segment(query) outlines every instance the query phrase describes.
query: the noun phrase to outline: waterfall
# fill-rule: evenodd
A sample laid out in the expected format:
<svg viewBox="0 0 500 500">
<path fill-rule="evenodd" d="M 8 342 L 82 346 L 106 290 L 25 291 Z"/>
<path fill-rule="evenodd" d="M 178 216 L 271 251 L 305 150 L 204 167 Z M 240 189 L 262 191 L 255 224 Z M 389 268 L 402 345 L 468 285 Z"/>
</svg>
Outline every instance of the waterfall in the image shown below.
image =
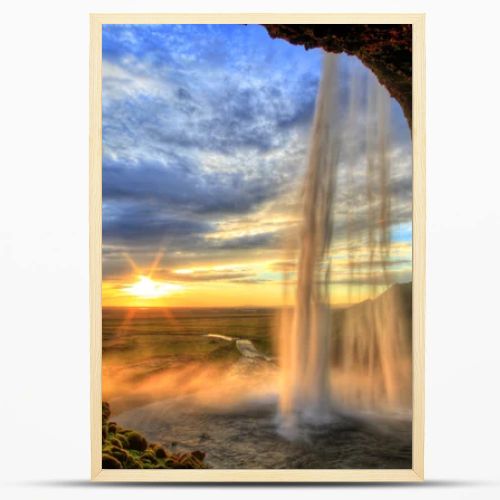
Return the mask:
<svg viewBox="0 0 500 500">
<path fill-rule="evenodd" d="M 383 297 L 376 297 L 394 284 L 390 274 L 391 252 L 391 196 L 390 129 L 389 124 L 390 98 L 386 90 L 364 68 L 352 72 L 347 90 L 341 86 L 340 56 L 326 53 L 323 63 L 322 75 L 317 96 L 308 154 L 308 161 L 301 194 L 301 219 L 296 252 L 296 285 L 293 309 L 284 308 L 281 314 L 279 332 L 280 373 L 281 377 L 279 408 L 280 433 L 294 439 L 305 427 L 325 423 L 331 419 L 334 400 L 377 407 L 383 404 L 400 404 L 408 392 L 409 353 L 406 316 L 408 311 L 400 303 L 398 288 Z M 348 310 L 341 321 L 333 312 L 332 292 L 338 284 L 343 282 L 347 300 L 355 302 L 354 297 L 367 299 L 371 306 Z M 337 254 L 343 254 L 346 264 L 342 269 L 336 265 Z M 365 383 L 371 376 L 372 384 Z"/>
<path fill-rule="evenodd" d="M 338 402 L 350 409 L 397 413 L 406 412 L 411 406 L 412 389 L 411 380 L 411 287 L 408 283 L 403 285 L 394 285 L 373 300 L 367 300 L 348 308 L 337 316 L 337 329 L 333 337 L 332 389 Z"/>
<path fill-rule="evenodd" d="M 335 190 L 336 170 L 338 159 L 338 137 L 335 133 L 339 97 L 338 80 L 338 56 L 327 55 L 324 60 L 322 78 L 317 99 L 303 197 L 302 225 L 300 231 L 300 246 L 298 262 L 296 303 L 292 319 L 284 312 L 281 326 L 280 347 L 282 382 L 280 409 L 282 417 L 282 433 L 294 434 L 301 421 L 322 421 L 330 412 L 330 364 L 331 316 L 329 293 L 329 286 L 331 265 L 328 257 L 331 242 L 333 222 L 331 206 Z"/>
</svg>

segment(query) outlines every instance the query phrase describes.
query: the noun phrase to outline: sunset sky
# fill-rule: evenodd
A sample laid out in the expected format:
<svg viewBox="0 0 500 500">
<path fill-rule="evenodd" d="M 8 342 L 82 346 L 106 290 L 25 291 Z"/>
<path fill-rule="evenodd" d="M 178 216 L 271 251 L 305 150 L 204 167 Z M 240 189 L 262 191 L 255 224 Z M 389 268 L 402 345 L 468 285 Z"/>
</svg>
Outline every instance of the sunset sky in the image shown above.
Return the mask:
<svg viewBox="0 0 500 500">
<path fill-rule="evenodd" d="M 294 269 L 285 241 L 297 229 L 299 189 L 306 163 L 307 147 L 323 53 L 318 49 L 307 51 L 282 40 L 272 40 L 262 26 L 214 25 L 104 25 L 103 30 L 103 306 L 276 306 L 283 302 L 283 270 Z M 391 120 L 395 139 L 390 153 L 394 180 L 391 279 L 395 282 L 411 281 L 411 134 L 398 104 L 393 100 Z M 339 238 L 335 262 L 334 299 L 338 304 L 347 302 L 344 242 Z M 350 72 L 363 69 L 358 60 L 342 55 L 341 67 L 347 83 Z M 293 282 L 293 272 L 286 277 Z"/>
</svg>

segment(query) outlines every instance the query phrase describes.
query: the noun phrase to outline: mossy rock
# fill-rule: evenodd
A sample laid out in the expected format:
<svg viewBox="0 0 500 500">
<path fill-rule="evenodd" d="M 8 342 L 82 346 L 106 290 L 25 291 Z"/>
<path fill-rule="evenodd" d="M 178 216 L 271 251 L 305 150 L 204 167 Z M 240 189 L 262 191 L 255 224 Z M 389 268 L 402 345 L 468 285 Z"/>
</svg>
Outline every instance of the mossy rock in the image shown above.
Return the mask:
<svg viewBox="0 0 500 500">
<path fill-rule="evenodd" d="M 123 448 L 128 448 L 129 446 L 129 442 L 127 436 L 123 434 L 119 434 L 117 432 L 114 436 L 114 439 L 118 440 Z"/>
<path fill-rule="evenodd" d="M 172 457 L 168 457 L 162 461 L 163 468 L 173 468 L 176 462 Z"/>
<path fill-rule="evenodd" d="M 198 450 L 185 453 L 172 453 L 167 451 L 161 445 L 154 443 L 148 444 L 146 438 L 138 432 L 122 428 L 115 422 L 109 422 L 110 408 L 107 403 L 103 403 L 103 420 L 102 433 L 103 445 L 102 458 L 103 468 L 109 469 L 197 469 L 205 467 L 203 463 L 205 452 Z M 178 445 L 174 440 L 172 446 Z"/>
<path fill-rule="evenodd" d="M 111 412 L 109 403 L 105 402 L 103 402 L 102 405 L 102 423 L 105 424 L 108 420 L 111 414 Z"/>
<path fill-rule="evenodd" d="M 142 463 L 138 460 L 134 459 L 135 458 L 130 457 L 126 464 L 127 465 L 123 468 L 130 469 L 143 469 L 144 467 Z"/>
<path fill-rule="evenodd" d="M 112 456 L 118 460 L 123 464 L 126 464 L 129 459 L 131 458 L 129 453 L 125 450 L 119 447 L 115 446 L 106 446 L 103 450 L 103 452 Z"/>
<path fill-rule="evenodd" d="M 122 465 L 119 460 L 118 460 L 113 456 L 106 453 L 103 453 L 102 458 L 102 468 L 105 469 L 123 469 Z"/>
<path fill-rule="evenodd" d="M 150 445 L 150 448 L 158 459 L 163 459 L 167 458 L 168 455 L 165 449 L 161 446 L 157 444 L 152 444 L 154 445 Z"/>
<path fill-rule="evenodd" d="M 116 437 L 112 437 L 110 438 L 109 438 L 108 442 L 112 445 L 122 448 L 123 447 L 123 443 L 117 438 Z"/>
<path fill-rule="evenodd" d="M 147 440 L 143 436 L 137 432 L 133 431 L 126 432 L 126 437 L 128 441 L 128 447 L 133 450 L 141 451 L 145 451 L 148 446 Z"/>
<path fill-rule="evenodd" d="M 151 450 L 147 450 L 146 452 L 141 455 L 140 459 L 143 461 L 148 461 L 154 464 L 158 463 L 157 462 L 157 459 L 153 451 Z"/>
</svg>

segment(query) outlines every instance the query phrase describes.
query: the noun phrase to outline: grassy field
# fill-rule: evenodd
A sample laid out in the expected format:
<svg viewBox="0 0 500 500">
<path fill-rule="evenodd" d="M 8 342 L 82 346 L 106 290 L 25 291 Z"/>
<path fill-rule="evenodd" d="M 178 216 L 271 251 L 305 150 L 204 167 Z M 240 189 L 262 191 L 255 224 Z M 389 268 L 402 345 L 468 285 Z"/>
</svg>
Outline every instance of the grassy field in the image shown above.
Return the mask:
<svg viewBox="0 0 500 500">
<path fill-rule="evenodd" d="M 237 360 L 240 356 L 234 344 L 220 338 L 208 336 L 212 334 L 251 340 L 258 349 L 269 356 L 275 352 L 272 331 L 276 312 L 271 309 L 222 309 L 202 308 L 190 309 L 128 308 L 104 308 L 103 316 L 103 399 L 111 402 L 116 410 L 145 403 L 154 398 L 151 383 L 161 376 L 167 376 L 169 372 L 187 373 L 187 367 L 195 367 L 210 363 L 227 363 Z M 159 390 L 158 397 L 163 393 Z"/>
<path fill-rule="evenodd" d="M 114 411 L 182 393 L 181 387 L 187 391 L 190 379 L 209 385 L 218 381 L 214 380 L 199 381 L 199 374 L 209 366 L 216 364 L 218 369 L 224 371 L 242 356 L 234 343 L 217 336 L 250 340 L 258 351 L 272 358 L 277 356 L 274 334 L 278 314 L 277 310 L 262 308 L 104 308 L 103 313 L 103 399 L 112 403 Z M 362 303 L 350 309 L 332 309 L 331 364 L 346 375 L 349 381 L 345 389 L 352 393 L 352 375 L 367 377 L 367 361 L 370 356 L 370 345 L 374 344 L 373 352 L 374 372 L 370 376 L 373 382 L 375 372 L 382 374 L 389 363 L 395 368 L 402 364 L 411 365 L 411 359 L 407 359 L 411 352 L 411 284 L 399 285 L 375 300 L 372 308 L 369 303 Z M 395 335 L 390 343 L 395 348 L 389 349 L 381 339 L 391 333 L 391 329 L 376 331 L 373 314 L 378 315 L 384 323 L 391 324 L 388 320 L 393 312 L 389 306 L 401 303 L 399 328 L 405 325 L 401 333 L 405 340 Z M 399 298 L 400 302 L 386 301 L 393 296 Z M 402 349 L 394 359 L 395 349 Z M 335 379 L 339 382 L 345 378 L 340 375 Z"/>
<path fill-rule="evenodd" d="M 129 361 L 137 361 L 143 358 L 148 358 L 152 355 L 158 356 L 174 354 L 196 358 L 210 351 L 221 343 L 205 335 L 215 334 L 252 340 L 258 348 L 269 353 L 272 351 L 271 331 L 276 311 L 269 309 L 207 309 L 203 308 L 189 309 L 104 308 L 103 313 L 103 357 L 108 358 L 119 358 Z"/>
<path fill-rule="evenodd" d="M 255 361 L 242 355 L 234 338 L 250 340 L 260 352 L 274 358 L 277 354 L 273 340 L 278 310 L 253 308 L 133 309 L 108 308 L 103 310 L 103 401 L 110 402 L 113 420 L 124 429 L 134 429 L 145 437 L 137 440 L 141 450 L 119 448 L 120 440 L 130 441 L 131 431 L 111 432 L 110 428 L 104 443 L 109 466 L 167 467 L 166 460 L 153 457 L 154 448 L 146 448 L 146 441 L 159 443 L 168 459 L 180 467 L 185 457 L 192 459 L 193 453 L 208 457 L 204 462 L 196 459 L 193 463 L 198 467 L 238 468 L 408 468 L 411 464 L 411 420 L 402 411 L 396 419 L 372 426 L 350 418 L 335 419 L 334 424 L 316 431 L 307 443 L 296 443 L 280 438 L 276 428 L 276 404 L 278 367 L 275 359 Z M 401 300 L 401 325 L 411 325 L 411 285 L 404 285 L 372 303 L 363 303 L 350 309 L 332 309 L 332 333 L 331 352 L 333 389 L 337 402 L 356 408 L 378 408 L 371 400 L 385 402 L 386 377 L 379 376 L 378 366 L 392 366 L 391 387 L 401 387 L 403 395 L 412 395 L 403 382 L 411 379 L 411 365 L 406 358 L 411 352 L 411 328 L 404 328 L 394 339 L 408 348 L 396 352 L 380 340 L 392 331 L 374 329 L 373 317 L 380 317 L 384 324 L 389 320 L 395 304 L 388 300 L 396 291 Z M 375 345 L 372 371 L 367 370 L 371 344 Z M 116 463 L 120 457 L 126 457 L 126 462 Z M 393 359 L 393 352 L 401 354 Z"/>
</svg>

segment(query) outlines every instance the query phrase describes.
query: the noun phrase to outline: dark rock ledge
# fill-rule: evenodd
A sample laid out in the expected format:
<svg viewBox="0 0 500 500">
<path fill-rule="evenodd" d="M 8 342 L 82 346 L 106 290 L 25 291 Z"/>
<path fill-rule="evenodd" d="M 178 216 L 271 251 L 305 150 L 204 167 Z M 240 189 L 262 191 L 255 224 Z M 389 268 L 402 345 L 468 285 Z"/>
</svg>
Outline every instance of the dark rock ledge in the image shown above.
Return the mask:
<svg viewBox="0 0 500 500">
<path fill-rule="evenodd" d="M 264 25 L 271 37 L 284 39 L 295 45 L 302 45 L 307 49 L 322 47 L 326 52 L 339 53 L 343 52 L 356 56 L 376 75 L 380 82 L 400 104 L 410 127 L 412 122 L 412 24 L 333 24 L 327 25 L 275 24 L 273 25 Z"/>
</svg>

